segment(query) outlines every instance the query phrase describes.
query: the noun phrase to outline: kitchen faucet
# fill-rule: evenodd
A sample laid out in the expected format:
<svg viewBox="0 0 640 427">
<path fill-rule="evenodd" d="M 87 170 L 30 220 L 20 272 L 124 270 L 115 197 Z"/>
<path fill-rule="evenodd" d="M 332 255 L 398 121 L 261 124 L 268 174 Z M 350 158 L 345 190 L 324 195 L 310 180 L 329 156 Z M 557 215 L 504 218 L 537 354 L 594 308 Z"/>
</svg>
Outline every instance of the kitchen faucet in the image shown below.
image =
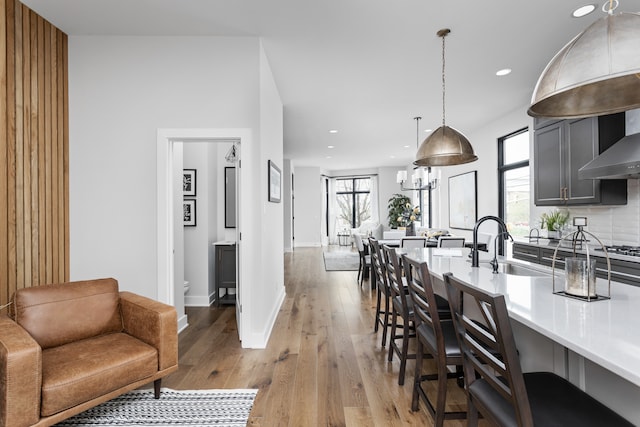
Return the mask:
<svg viewBox="0 0 640 427">
<path fill-rule="evenodd" d="M 501 232 L 497 234 L 494 238 L 494 256 L 492 260 L 491 259 L 490 264 L 492 267 L 492 271 L 494 274 L 498 273 L 498 266 L 499 266 L 497 258 L 497 242 L 499 237 L 503 237 L 506 239 L 504 240 L 509 239 L 513 242 L 513 238 L 509 233 L 505 231 L 506 232 Z"/>
<path fill-rule="evenodd" d="M 480 225 L 484 222 L 488 220 L 492 220 L 498 223 L 500 229 L 500 233 L 508 233 L 506 225 L 502 219 L 498 217 L 489 215 L 481 218 L 476 222 L 473 231 L 473 246 L 471 252 L 471 257 L 472 267 L 479 267 L 478 238 L 478 229 Z"/>
<path fill-rule="evenodd" d="M 530 242 L 534 240 L 538 241 L 540 237 L 540 233 L 538 228 L 532 228 L 529 233 L 529 242 Z M 533 234 L 534 230 L 536 233 L 536 235 L 534 237 Z"/>
</svg>

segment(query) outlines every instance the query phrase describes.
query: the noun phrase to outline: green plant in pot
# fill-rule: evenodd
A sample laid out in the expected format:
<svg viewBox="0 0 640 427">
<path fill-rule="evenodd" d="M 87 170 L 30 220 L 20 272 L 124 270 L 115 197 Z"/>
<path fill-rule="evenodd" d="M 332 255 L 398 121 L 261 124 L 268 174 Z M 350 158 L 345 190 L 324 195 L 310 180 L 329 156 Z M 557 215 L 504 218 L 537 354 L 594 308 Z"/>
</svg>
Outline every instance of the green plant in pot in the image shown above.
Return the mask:
<svg viewBox="0 0 640 427">
<path fill-rule="evenodd" d="M 395 229 L 406 225 L 404 221 L 403 215 L 406 209 L 407 204 L 411 205 L 411 199 L 405 195 L 396 193 L 389 199 L 388 206 L 388 224 L 390 228 Z"/>
<path fill-rule="evenodd" d="M 568 224 L 569 218 L 569 212 L 556 209 L 549 213 L 543 213 L 540 218 L 541 229 L 547 229 L 547 237 L 551 239 L 559 239 L 562 237 L 561 234 L 562 229 Z"/>
</svg>

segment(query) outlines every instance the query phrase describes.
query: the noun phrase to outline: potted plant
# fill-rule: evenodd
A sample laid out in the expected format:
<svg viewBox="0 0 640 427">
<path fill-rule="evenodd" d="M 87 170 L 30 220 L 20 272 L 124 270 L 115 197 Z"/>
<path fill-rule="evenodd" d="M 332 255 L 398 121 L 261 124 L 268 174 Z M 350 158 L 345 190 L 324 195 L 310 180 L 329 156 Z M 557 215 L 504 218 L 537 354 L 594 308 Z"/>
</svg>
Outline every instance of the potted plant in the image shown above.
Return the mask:
<svg viewBox="0 0 640 427">
<path fill-rule="evenodd" d="M 540 218 L 540 226 L 543 231 L 546 227 L 547 233 L 547 238 L 552 239 L 560 239 L 562 236 L 562 229 L 568 224 L 569 216 L 569 212 L 556 209 L 549 213 L 543 213 Z"/>
<path fill-rule="evenodd" d="M 406 209 L 406 205 L 411 203 L 411 199 L 405 195 L 396 193 L 389 199 L 388 206 L 388 224 L 390 228 L 395 229 L 401 227 L 406 226 L 404 220 L 403 215 Z"/>
</svg>

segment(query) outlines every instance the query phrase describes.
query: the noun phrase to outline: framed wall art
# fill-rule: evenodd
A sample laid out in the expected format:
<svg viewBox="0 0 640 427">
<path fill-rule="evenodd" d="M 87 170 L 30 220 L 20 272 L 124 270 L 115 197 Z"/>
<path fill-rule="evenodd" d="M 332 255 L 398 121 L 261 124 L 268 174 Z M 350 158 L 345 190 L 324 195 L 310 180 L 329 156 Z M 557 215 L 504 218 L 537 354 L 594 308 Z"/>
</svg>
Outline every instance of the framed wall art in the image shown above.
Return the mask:
<svg viewBox="0 0 640 427">
<path fill-rule="evenodd" d="M 196 169 L 183 169 L 183 197 L 196 197 Z"/>
<path fill-rule="evenodd" d="M 472 171 L 458 175 L 449 177 L 449 227 L 459 229 L 472 230 L 477 220 L 477 171 Z"/>
<path fill-rule="evenodd" d="M 196 199 L 183 200 L 183 226 L 196 226 Z"/>
<path fill-rule="evenodd" d="M 280 203 L 281 199 L 281 170 L 270 160 L 268 160 L 268 202 Z"/>
</svg>

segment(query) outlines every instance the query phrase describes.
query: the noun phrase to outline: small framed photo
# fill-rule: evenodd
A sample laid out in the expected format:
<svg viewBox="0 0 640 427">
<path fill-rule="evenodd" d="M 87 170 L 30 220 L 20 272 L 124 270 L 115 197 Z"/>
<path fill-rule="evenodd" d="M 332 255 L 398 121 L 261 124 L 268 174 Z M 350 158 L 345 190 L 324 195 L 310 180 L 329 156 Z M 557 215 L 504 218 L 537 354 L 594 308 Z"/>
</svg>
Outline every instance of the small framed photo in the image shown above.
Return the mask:
<svg viewBox="0 0 640 427">
<path fill-rule="evenodd" d="M 196 202 L 195 198 L 190 200 L 183 200 L 183 226 L 196 226 Z"/>
<path fill-rule="evenodd" d="M 196 169 L 183 169 L 183 197 L 196 197 Z"/>
<path fill-rule="evenodd" d="M 270 160 L 268 160 L 268 202 L 280 203 L 281 199 L 281 170 Z"/>
</svg>

